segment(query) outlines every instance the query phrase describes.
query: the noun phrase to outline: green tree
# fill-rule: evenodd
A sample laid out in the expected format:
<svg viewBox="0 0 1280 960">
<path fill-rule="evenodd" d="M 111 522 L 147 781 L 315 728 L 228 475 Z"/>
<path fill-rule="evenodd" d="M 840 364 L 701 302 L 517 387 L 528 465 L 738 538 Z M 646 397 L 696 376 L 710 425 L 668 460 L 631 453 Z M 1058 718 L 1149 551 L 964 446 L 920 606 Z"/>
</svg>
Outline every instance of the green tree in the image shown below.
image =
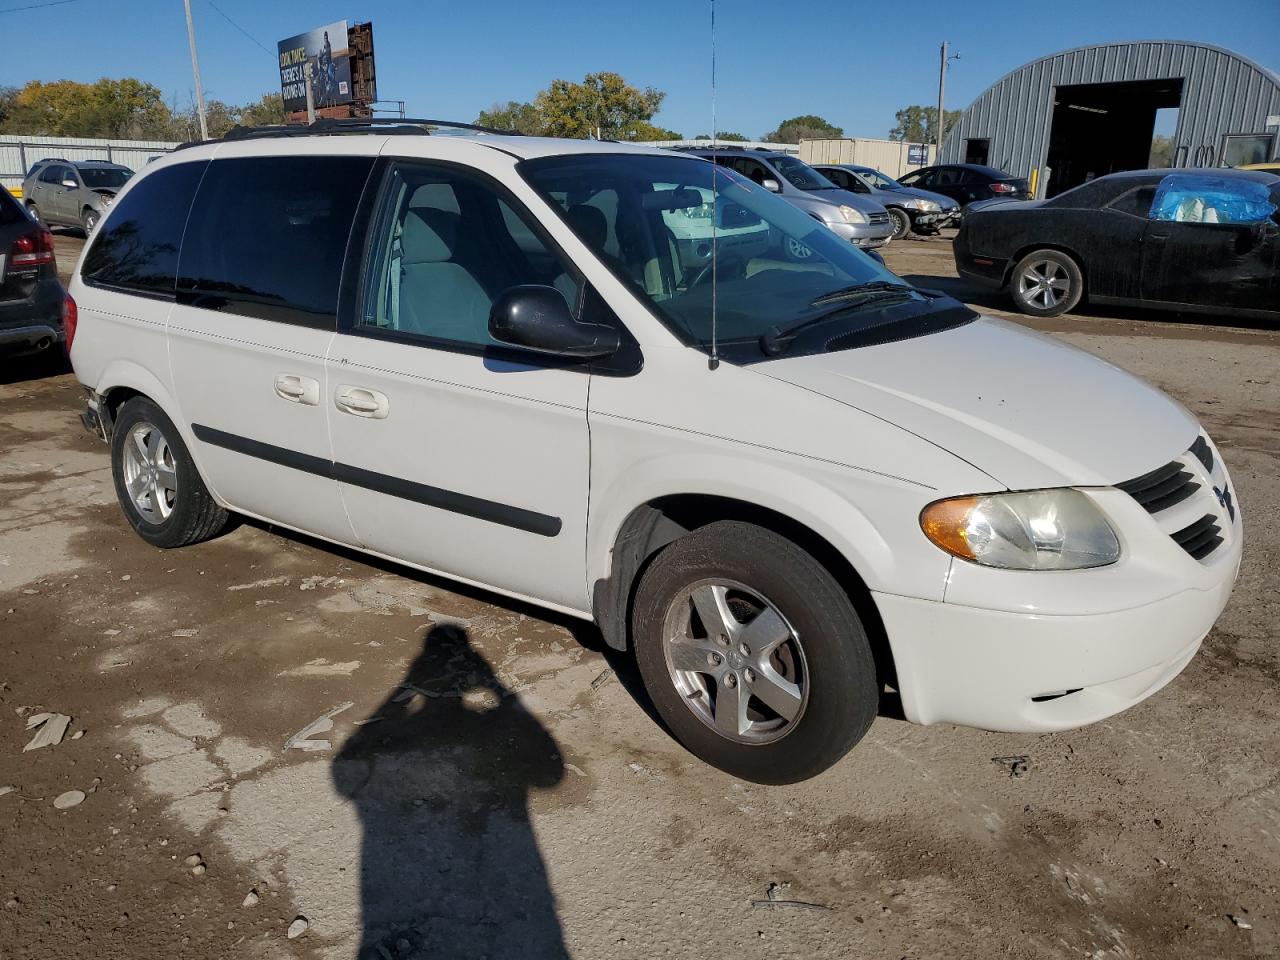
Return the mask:
<svg viewBox="0 0 1280 960">
<path fill-rule="evenodd" d="M 719 131 L 716 136 L 719 141 L 734 142 L 746 142 L 750 139 L 743 134 L 727 131 Z M 693 139 L 702 140 L 713 140 L 711 134 L 700 134 Z"/>
<path fill-rule="evenodd" d="M 512 100 L 504 104 L 496 103 L 487 110 L 481 111 L 475 122 L 479 125 L 504 130 L 511 130 L 527 135 L 543 135 L 544 125 L 539 109 L 532 104 Z"/>
<path fill-rule="evenodd" d="M 606 71 L 587 75 L 581 83 L 557 79 L 537 95 L 533 104 L 541 117 L 546 135 L 583 138 L 595 135 L 604 139 L 628 140 L 653 131 L 651 120 L 658 111 L 665 97 L 664 93 L 653 88 L 640 89 L 630 85 L 617 73 Z"/>
<path fill-rule="evenodd" d="M 1152 170 L 1173 167 L 1173 137 L 1162 135 L 1153 136 L 1150 152 L 1148 165 Z"/>
<path fill-rule="evenodd" d="M 934 143 L 936 139 L 936 125 L 937 107 L 912 105 L 895 112 L 896 125 L 889 131 L 889 139 L 914 143 Z M 947 110 L 945 114 L 944 136 L 961 116 L 963 111 L 957 110 Z"/>
<path fill-rule="evenodd" d="M 628 139 L 635 141 L 655 141 L 682 140 L 683 136 L 680 132 L 664 128 L 643 121 L 634 125 L 628 133 Z"/>
<path fill-rule="evenodd" d="M 6 131 L 6 124 L 16 104 L 19 89 L 11 86 L 0 86 L 0 132 Z"/>
<path fill-rule="evenodd" d="M 279 91 L 266 93 L 258 100 L 243 106 L 239 108 L 237 120 L 241 125 L 251 126 L 277 125 L 285 123 L 287 118 L 283 105 L 282 95 Z"/>
<path fill-rule="evenodd" d="M 780 123 L 777 129 L 766 134 L 763 139 L 768 142 L 797 143 L 802 139 L 840 138 L 844 136 L 843 129 L 816 115 L 802 115 Z"/>
<path fill-rule="evenodd" d="M 91 84 L 65 80 L 49 82 L 30 81 L 14 96 L 5 124 L 6 131 L 31 135 L 147 139 L 167 137 L 173 116 L 157 87 L 134 78 L 113 79 L 103 78 Z"/>
</svg>

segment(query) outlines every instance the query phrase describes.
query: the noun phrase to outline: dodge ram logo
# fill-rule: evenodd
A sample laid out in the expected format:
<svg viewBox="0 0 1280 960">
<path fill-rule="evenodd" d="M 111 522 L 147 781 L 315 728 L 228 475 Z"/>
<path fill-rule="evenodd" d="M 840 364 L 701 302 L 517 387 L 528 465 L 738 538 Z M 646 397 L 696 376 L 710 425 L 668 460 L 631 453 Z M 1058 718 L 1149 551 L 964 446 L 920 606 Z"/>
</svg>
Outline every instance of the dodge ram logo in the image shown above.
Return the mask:
<svg viewBox="0 0 1280 960">
<path fill-rule="evenodd" d="M 1222 490 L 1214 486 L 1213 491 L 1223 509 L 1225 509 L 1230 519 L 1234 522 L 1235 516 L 1235 510 L 1232 495 L 1228 487 L 1225 484 Z"/>
</svg>

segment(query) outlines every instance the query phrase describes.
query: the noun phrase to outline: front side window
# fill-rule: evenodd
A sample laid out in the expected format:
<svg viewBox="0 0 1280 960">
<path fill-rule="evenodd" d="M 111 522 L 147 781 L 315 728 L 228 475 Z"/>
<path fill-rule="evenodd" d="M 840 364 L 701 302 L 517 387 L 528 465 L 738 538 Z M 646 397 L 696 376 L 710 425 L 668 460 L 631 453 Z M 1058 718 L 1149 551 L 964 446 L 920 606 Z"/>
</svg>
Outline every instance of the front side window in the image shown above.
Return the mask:
<svg viewBox="0 0 1280 960">
<path fill-rule="evenodd" d="M 501 346 L 487 331 L 491 305 L 505 291 L 516 285 L 544 285 L 559 290 L 574 313 L 579 307 L 580 284 L 523 213 L 482 177 L 455 169 L 405 164 L 391 168 L 384 183 L 374 225 L 362 307 L 356 329 L 405 335 L 475 347 Z M 616 209 L 616 196 L 602 193 L 575 210 L 575 222 L 602 250 L 617 249 L 619 237 L 609 227 L 609 217 Z"/>
<path fill-rule="evenodd" d="M 902 185 L 895 181 L 879 170 L 869 169 L 869 170 L 858 171 L 858 176 L 866 183 L 870 186 L 880 189 L 893 190 Z"/>
<path fill-rule="evenodd" d="M 779 156 L 770 159 L 774 166 L 785 179 L 798 189 L 809 190 L 835 189 L 835 185 L 829 180 L 807 164 L 797 158 L 789 156 Z"/>
<path fill-rule="evenodd" d="M 926 300 L 873 260 L 779 196 L 701 160 L 657 155 L 601 154 L 538 158 L 521 163 L 518 169 L 602 262 L 679 337 L 706 350 L 711 343 L 714 302 L 717 344 L 743 363 L 773 355 L 761 339 L 776 329 L 839 313 L 838 332 L 858 331 L 893 322 L 884 313 L 862 309 L 883 292 L 927 310 Z M 601 196 L 608 196 L 608 215 L 586 214 L 586 209 L 601 210 Z M 807 254 L 802 260 L 788 254 L 799 245 Z"/>
<path fill-rule="evenodd" d="M 80 168 L 80 176 L 85 186 L 91 189 L 105 189 L 120 190 L 132 175 L 132 171 L 122 168 Z"/>
<path fill-rule="evenodd" d="M 167 166 L 154 171 L 138 182 L 125 194 L 96 232 L 81 269 L 82 280 L 90 284 L 162 296 L 173 296 L 179 250 L 192 199 L 208 165 L 207 160 Z"/>
<path fill-rule="evenodd" d="M 374 159 L 367 157 L 280 157 L 215 159 L 200 186 L 185 233 L 178 272 L 177 293 L 181 302 L 210 310 L 311 326 L 332 326 L 336 317 L 339 286 L 352 221 Z"/>
<path fill-rule="evenodd" d="M 1170 174 L 1162 179 L 1156 190 L 1149 217 L 1156 221 L 1199 223 L 1258 223 L 1273 217 L 1278 210 L 1267 183 L 1206 174 Z"/>
</svg>

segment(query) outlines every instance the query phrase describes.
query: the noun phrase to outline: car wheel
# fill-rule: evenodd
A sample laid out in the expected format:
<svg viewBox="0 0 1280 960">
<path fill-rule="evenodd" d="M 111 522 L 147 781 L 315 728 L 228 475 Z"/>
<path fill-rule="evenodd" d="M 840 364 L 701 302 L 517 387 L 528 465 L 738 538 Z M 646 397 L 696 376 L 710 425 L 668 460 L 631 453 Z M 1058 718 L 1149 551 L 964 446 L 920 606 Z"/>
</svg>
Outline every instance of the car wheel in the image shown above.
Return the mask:
<svg viewBox="0 0 1280 960">
<path fill-rule="evenodd" d="M 695 755 L 730 774 L 758 783 L 792 783 L 814 776 L 837 762 L 866 733 L 878 710 L 877 674 L 866 633 L 845 591 L 818 561 L 790 540 L 765 529 L 735 520 L 709 524 L 675 541 L 656 556 L 640 580 L 633 606 L 632 628 L 640 674 L 657 711 L 677 739 Z"/>
<path fill-rule="evenodd" d="M 912 223 L 909 215 L 905 210 L 895 207 L 889 207 L 888 212 L 894 228 L 892 239 L 899 240 L 908 236 L 912 228 Z"/>
<path fill-rule="evenodd" d="M 26 206 L 29 214 L 36 222 L 43 225 L 44 222 L 38 207 L 34 202 L 29 202 Z"/>
<path fill-rule="evenodd" d="M 784 251 L 788 259 L 797 262 L 801 262 L 809 260 L 813 255 L 812 250 L 807 246 L 795 238 L 788 236 L 784 241 Z"/>
<path fill-rule="evenodd" d="M 1075 260 L 1060 251 L 1046 249 L 1034 251 L 1021 259 L 1014 268 L 1009 284 L 1011 294 L 1018 309 L 1030 315 L 1044 317 L 1057 316 L 1073 308 L 1082 298 L 1084 291 L 1083 276 Z"/>
<path fill-rule="evenodd" d="M 100 217 L 98 212 L 87 207 L 82 214 L 81 222 L 86 238 L 91 237 L 99 221 Z"/>
<path fill-rule="evenodd" d="M 210 496 L 177 429 L 160 408 L 149 399 L 138 397 L 127 401 L 117 414 L 112 441 L 112 470 L 116 492 L 126 518 L 137 533 L 150 544 L 165 548 L 183 546 L 212 537 L 226 525 L 229 514 Z"/>
</svg>

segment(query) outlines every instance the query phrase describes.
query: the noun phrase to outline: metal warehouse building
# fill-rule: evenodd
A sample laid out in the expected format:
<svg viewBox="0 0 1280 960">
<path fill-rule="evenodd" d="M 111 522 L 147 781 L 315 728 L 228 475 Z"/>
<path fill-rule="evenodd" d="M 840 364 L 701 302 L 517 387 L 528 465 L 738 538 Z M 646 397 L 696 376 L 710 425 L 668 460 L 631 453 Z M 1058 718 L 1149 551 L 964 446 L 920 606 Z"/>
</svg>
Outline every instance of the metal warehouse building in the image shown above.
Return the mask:
<svg viewBox="0 0 1280 960">
<path fill-rule="evenodd" d="M 1148 167 L 1157 109 L 1177 107 L 1172 166 L 1231 166 L 1280 158 L 1280 75 L 1230 51 L 1206 44 L 1174 41 L 1148 41 L 1083 47 L 1041 58 L 1007 74 L 976 99 L 948 132 L 941 151 L 941 163 L 985 163 L 1016 175 L 1033 176 L 1040 182 L 1039 196 L 1049 196 L 1113 171 Z"/>
</svg>

